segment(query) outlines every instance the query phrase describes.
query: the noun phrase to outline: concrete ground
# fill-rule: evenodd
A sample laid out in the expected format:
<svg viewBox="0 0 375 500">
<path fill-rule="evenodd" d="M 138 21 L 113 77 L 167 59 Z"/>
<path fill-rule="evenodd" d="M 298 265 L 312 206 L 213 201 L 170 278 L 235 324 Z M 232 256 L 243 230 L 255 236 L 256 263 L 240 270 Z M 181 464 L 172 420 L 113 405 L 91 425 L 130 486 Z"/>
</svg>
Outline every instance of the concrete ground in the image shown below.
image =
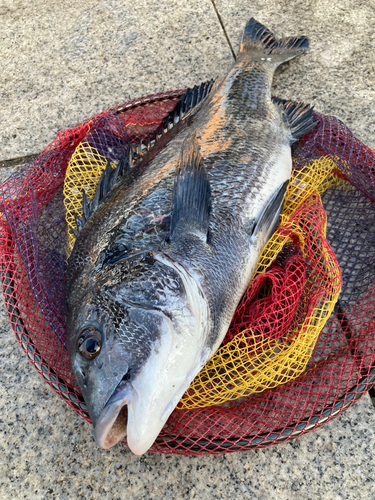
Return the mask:
<svg viewBox="0 0 375 500">
<path fill-rule="evenodd" d="M 312 103 L 318 111 L 340 117 L 364 143 L 375 149 L 375 122 L 372 111 L 375 94 L 375 38 L 373 28 L 375 5 L 371 0 L 255 0 L 248 2 L 237 0 L 132 0 L 87 0 L 83 2 L 47 0 L 2 0 L 0 4 L 0 173 L 2 180 L 24 162 L 23 157 L 36 154 L 50 142 L 59 130 L 72 126 L 84 118 L 127 99 L 155 91 L 189 86 L 225 73 L 233 62 L 244 24 L 252 16 L 280 35 L 307 34 L 312 46 L 307 54 L 281 67 L 275 76 L 273 93 L 281 97 Z M 338 418 L 318 430 L 293 441 L 258 451 L 209 457 L 181 457 L 150 454 L 138 458 L 119 446 L 107 451 L 99 450 L 92 440 L 91 429 L 48 388 L 20 351 L 2 308 L 1 316 L 0 413 L 0 499 L 160 499 L 220 499 L 224 498 L 305 500 L 373 499 L 375 495 L 374 475 L 375 415 L 367 396 Z"/>
</svg>

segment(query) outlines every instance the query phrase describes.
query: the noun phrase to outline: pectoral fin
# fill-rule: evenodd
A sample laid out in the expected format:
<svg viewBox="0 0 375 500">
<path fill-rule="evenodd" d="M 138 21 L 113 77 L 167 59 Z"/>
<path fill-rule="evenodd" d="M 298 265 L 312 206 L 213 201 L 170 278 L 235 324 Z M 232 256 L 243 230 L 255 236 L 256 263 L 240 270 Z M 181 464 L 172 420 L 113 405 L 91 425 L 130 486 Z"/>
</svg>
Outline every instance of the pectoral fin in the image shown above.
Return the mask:
<svg viewBox="0 0 375 500">
<path fill-rule="evenodd" d="M 185 141 L 182 148 L 180 159 L 176 172 L 174 187 L 173 202 L 170 231 L 170 242 L 175 241 L 181 237 L 186 237 L 189 235 L 195 235 L 206 242 L 207 240 L 210 213 L 211 209 L 210 194 L 210 184 L 205 170 L 196 136 Z"/>
<path fill-rule="evenodd" d="M 282 184 L 279 188 L 273 195 L 258 218 L 251 223 L 250 233 L 250 237 L 255 239 L 257 237 L 261 234 L 264 239 L 263 243 L 265 245 L 276 229 L 282 209 L 286 190 L 289 182 L 289 180 Z"/>
</svg>

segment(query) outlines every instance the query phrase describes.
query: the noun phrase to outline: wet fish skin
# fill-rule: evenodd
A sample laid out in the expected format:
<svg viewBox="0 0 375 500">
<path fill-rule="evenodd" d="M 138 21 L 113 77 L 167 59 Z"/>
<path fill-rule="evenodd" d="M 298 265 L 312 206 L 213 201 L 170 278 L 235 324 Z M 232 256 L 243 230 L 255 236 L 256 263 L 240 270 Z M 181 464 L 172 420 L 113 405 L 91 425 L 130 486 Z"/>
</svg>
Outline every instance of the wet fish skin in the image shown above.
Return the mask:
<svg viewBox="0 0 375 500">
<path fill-rule="evenodd" d="M 168 132 L 134 168 L 124 174 L 121 181 L 97 208 L 80 231 L 69 261 L 66 286 L 67 322 L 72 367 L 93 421 L 96 439 L 103 448 L 112 446 L 127 433 L 129 446 L 135 454 L 142 454 L 150 447 L 191 381 L 220 345 L 239 301 L 252 277 L 260 253 L 276 226 L 292 164 L 290 144 L 298 135 L 301 119 L 306 130 L 312 127 L 311 113 L 303 107 L 296 120 L 287 116 L 286 106 L 271 101 L 271 84 L 274 71 L 278 65 L 307 50 L 307 38 L 289 38 L 277 43 L 270 31 L 251 19 L 245 28 L 241 49 L 234 67 L 203 101 Z M 91 327 L 101 334 L 100 353 L 92 359 L 86 359 L 78 352 L 82 333 Z M 194 199 L 198 188 L 205 201 Z M 125 419 L 127 410 L 127 428 L 116 423 Z"/>
</svg>

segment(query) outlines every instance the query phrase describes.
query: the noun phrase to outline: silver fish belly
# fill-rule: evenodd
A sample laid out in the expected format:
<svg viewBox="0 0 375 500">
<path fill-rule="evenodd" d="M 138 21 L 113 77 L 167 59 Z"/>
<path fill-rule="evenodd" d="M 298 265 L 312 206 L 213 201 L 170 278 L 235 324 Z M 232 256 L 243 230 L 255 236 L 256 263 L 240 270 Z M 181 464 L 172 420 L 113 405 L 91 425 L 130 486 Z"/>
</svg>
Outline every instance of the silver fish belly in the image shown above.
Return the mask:
<svg viewBox="0 0 375 500">
<path fill-rule="evenodd" d="M 261 24 L 251 19 L 245 28 L 237 61 L 225 79 L 214 86 L 210 93 L 152 147 L 145 157 L 124 173 L 103 200 L 94 200 L 91 214 L 82 226 L 68 263 L 66 290 L 66 315 L 72 368 L 89 410 L 94 426 L 94 436 L 100 447 L 109 448 L 127 435 L 128 446 L 136 454 L 145 453 L 150 447 L 190 383 L 222 342 L 236 308 L 252 277 L 260 254 L 276 227 L 292 167 L 291 143 L 313 127 L 312 110 L 308 106 L 271 98 L 272 75 L 278 65 L 304 52 L 308 45 L 306 37 L 277 39 Z"/>
</svg>

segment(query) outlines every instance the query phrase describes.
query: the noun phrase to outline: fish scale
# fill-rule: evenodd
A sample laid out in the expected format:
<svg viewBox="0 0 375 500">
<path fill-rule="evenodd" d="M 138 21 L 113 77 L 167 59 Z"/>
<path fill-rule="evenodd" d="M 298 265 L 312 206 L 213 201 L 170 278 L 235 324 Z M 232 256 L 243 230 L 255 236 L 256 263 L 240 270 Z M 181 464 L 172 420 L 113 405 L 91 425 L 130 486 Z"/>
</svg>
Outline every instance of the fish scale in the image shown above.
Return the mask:
<svg viewBox="0 0 375 500">
<path fill-rule="evenodd" d="M 216 83 L 205 97 L 211 85 L 195 89 L 184 97 L 177 110 L 166 119 L 159 137 L 139 156 L 132 168 L 125 168 L 125 159 L 121 163 L 121 174 L 107 169 L 91 204 L 86 200 L 84 214 L 79 225 L 80 230 L 68 263 L 66 294 L 67 309 L 66 314 L 72 367 L 94 424 L 94 437 L 100 446 L 108 448 L 126 436 L 133 453 L 142 454 L 150 447 L 191 381 L 217 349 L 224 337 L 236 308 L 255 270 L 259 255 L 276 227 L 292 165 L 290 144 L 304 132 L 314 127 L 310 107 L 271 100 L 272 75 L 278 65 L 304 52 L 308 44 L 305 37 L 276 40 L 266 28 L 252 19 L 245 28 L 239 56 L 225 79 Z"/>
</svg>

